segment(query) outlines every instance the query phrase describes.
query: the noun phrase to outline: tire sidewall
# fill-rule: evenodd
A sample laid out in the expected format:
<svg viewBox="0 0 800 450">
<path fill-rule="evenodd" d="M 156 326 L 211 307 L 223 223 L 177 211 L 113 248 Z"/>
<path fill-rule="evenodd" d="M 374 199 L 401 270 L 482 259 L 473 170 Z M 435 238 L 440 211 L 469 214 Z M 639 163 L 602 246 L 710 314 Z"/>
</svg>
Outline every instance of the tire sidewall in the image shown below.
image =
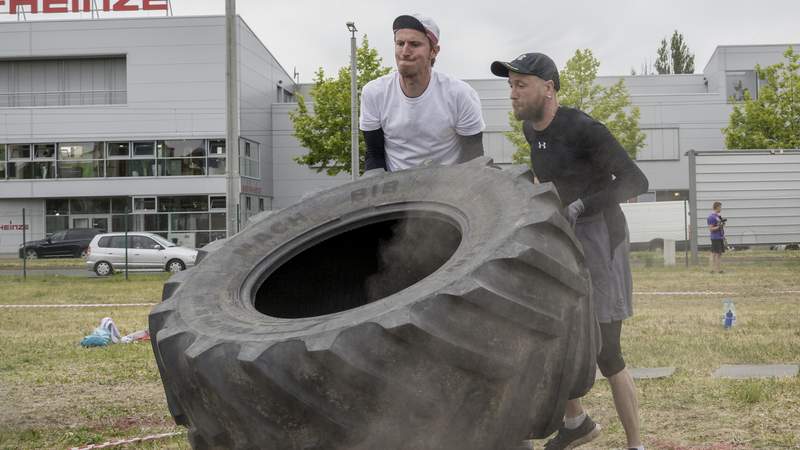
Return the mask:
<svg viewBox="0 0 800 450">
<path fill-rule="evenodd" d="M 520 179 L 493 167 L 480 166 L 423 168 L 362 179 L 325 192 L 279 212 L 235 235 L 225 247 L 211 254 L 191 271 L 169 301 L 174 302 L 183 322 L 196 334 L 223 341 L 261 341 L 284 340 L 318 334 L 334 335 L 340 330 L 368 320 L 389 327 L 401 316 L 408 316 L 408 306 L 446 292 L 466 288 L 459 285 L 473 270 L 498 251 L 521 224 L 544 220 L 557 210 L 543 201 L 538 209 L 532 207 L 534 185 L 527 179 Z M 432 274 L 415 284 L 380 300 L 356 308 L 322 316 L 294 319 L 271 317 L 258 312 L 252 304 L 251 293 L 244 286 L 257 286 L 264 278 L 264 267 L 277 268 L 276 261 L 297 250 L 315 234 L 337 231 L 334 235 L 370 223 L 381 222 L 388 212 L 429 210 L 445 215 L 462 229 L 462 241 L 450 259 Z"/>
</svg>

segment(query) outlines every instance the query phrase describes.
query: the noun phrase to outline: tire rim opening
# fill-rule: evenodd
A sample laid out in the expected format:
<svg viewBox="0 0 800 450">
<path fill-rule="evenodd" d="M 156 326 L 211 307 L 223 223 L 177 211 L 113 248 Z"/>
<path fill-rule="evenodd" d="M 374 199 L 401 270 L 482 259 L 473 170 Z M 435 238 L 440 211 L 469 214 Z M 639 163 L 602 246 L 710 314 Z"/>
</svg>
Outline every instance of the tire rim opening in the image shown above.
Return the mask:
<svg viewBox="0 0 800 450">
<path fill-rule="evenodd" d="M 285 262 L 266 278 L 256 292 L 253 305 L 261 313 L 278 318 L 305 318 L 335 313 L 359 307 L 394 294 L 426 278 L 447 262 L 457 249 L 462 239 L 461 231 L 447 219 L 426 214 L 425 217 L 407 217 L 376 222 L 338 234 L 302 251 Z"/>
</svg>

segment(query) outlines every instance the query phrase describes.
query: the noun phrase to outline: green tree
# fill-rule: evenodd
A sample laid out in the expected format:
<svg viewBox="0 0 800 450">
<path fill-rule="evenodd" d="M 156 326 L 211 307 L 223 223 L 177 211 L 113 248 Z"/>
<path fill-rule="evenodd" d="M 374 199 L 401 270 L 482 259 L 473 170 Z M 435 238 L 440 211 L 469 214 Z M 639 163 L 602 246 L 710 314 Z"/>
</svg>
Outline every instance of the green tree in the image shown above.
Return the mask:
<svg viewBox="0 0 800 450">
<path fill-rule="evenodd" d="M 675 30 L 669 42 L 667 41 L 666 37 L 662 39 L 661 45 L 657 51 L 657 58 L 655 64 L 656 71 L 660 74 L 689 74 L 694 73 L 694 54 L 690 52 L 682 34 Z"/>
<path fill-rule="evenodd" d="M 729 126 L 723 130 L 727 148 L 732 149 L 793 149 L 800 148 L 800 54 L 795 53 L 790 46 L 784 53 L 785 61 L 763 68 L 756 66 L 757 75 L 762 82 L 759 87 L 756 99 L 745 89 L 743 101 L 737 102 L 732 98 L 734 105 L 729 121 Z"/>
<path fill-rule="evenodd" d="M 298 94 L 298 109 L 289 114 L 294 126 L 295 135 L 302 145 L 308 149 L 308 154 L 294 158 L 300 164 L 309 166 L 319 172 L 325 170 L 328 175 L 335 175 L 341 172 L 351 173 L 351 142 L 350 65 L 339 69 L 337 77 L 326 77 L 324 70 L 320 67 L 315 74 L 314 84 L 309 93 L 313 102 L 313 113 L 309 111 L 304 98 Z M 382 60 L 375 49 L 369 47 L 369 43 L 366 34 L 356 52 L 357 82 L 359 96 L 364 85 L 370 81 L 390 72 L 390 68 L 382 66 Z M 363 136 L 359 132 L 359 146 L 362 162 L 365 151 Z"/>
<path fill-rule="evenodd" d="M 645 135 L 638 127 L 640 113 L 639 108 L 631 106 L 629 95 L 622 80 L 609 87 L 598 86 L 594 82 L 597 76 L 597 70 L 600 64 L 589 49 L 581 50 L 579 49 L 560 72 L 560 87 L 558 98 L 560 105 L 580 109 L 604 124 L 626 150 L 633 159 L 644 144 Z M 505 133 L 506 137 L 518 148 L 513 156 L 513 162 L 517 164 L 530 164 L 530 147 L 522 132 L 522 122 L 515 118 L 512 110 L 509 114 L 509 120 L 512 131 Z"/>
</svg>

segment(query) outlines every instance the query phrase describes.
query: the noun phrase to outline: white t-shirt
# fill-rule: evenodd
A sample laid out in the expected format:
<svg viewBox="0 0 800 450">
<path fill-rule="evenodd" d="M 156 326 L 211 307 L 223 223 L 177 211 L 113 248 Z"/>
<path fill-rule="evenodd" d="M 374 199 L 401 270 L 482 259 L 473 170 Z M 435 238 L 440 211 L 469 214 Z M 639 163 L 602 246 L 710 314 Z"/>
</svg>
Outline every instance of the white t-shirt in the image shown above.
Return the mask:
<svg viewBox="0 0 800 450">
<path fill-rule="evenodd" d="M 371 131 L 381 128 L 384 134 L 387 170 L 393 171 L 417 167 L 426 159 L 438 164 L 449 165 L 458 162 L 461 151 L 457 135 L 470 136 L 482 132 L 485 127 L 481 112 L 480 100 L 476 91 L 464 81 L 433 71 L 430 82 L 423 94 L 415 98 L 408 98 L 401 90 L 399 73 L 394 72 L 371 81 L 364 86 L 361 97 L 360 120 L 360 130 Z"/>
</svg>

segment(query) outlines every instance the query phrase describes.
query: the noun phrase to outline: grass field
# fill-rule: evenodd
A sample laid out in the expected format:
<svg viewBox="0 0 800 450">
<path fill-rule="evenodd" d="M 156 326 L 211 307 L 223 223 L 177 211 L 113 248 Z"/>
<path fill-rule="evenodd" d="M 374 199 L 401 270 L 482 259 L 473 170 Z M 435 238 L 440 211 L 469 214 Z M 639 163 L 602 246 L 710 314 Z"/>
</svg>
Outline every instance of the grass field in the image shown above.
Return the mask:
<svg viewBox="0 0 800 450">
<path fill-rule="evenodd" d="M 634 290 L 638 292 L 672 291 L 726 291 L 727 295 L 635 295 L 635 315 L 623 329 L 623 347 L 628 364 L 633 367 L 675 366 L 678 371 L 669 379 L 639 381 L 643 437 L 648 448 L 669 449 L 703 449 L 800 448 L 800 379 L 734 381 L 711 379 L 711 372 L 722 363 L 800 363 L 800 294 L 785 291 L 799 291 L 800 259 L 798 252 L 739 252 L 726 256 L 726 273 L 710 275 L 706 268 L 661 267 L 656 255 L 642 253 L 634 255 Z M 119 345 L 96 349 L 82 349 L 77 343 L 106 316 L 112 317 L 124 334 L 146 327 L 149 307 L 115 307 L 95 308 L 0 309 L 0 449 L 65 448 L 115 439 L 178 431 L 170 419 L 149 343 Z M 137 303 L 158 301 L 165 274 L 132 276 L 127 283 L 119 276 L 103 279 L 30 276 L 26 283 L 18 277 L 0 277 L 0 305 L 80 303 Z M 598 381 L 584 404 L 605 432 L 589 448 L 624 448 L 625 442 L 606 381 Z M 723 296 L 735 300 L 739 322 L 732 331 L 723 331 L 721 322 Z M 183 436 L 125 448 L 189 448 Z"/>
</svg>

